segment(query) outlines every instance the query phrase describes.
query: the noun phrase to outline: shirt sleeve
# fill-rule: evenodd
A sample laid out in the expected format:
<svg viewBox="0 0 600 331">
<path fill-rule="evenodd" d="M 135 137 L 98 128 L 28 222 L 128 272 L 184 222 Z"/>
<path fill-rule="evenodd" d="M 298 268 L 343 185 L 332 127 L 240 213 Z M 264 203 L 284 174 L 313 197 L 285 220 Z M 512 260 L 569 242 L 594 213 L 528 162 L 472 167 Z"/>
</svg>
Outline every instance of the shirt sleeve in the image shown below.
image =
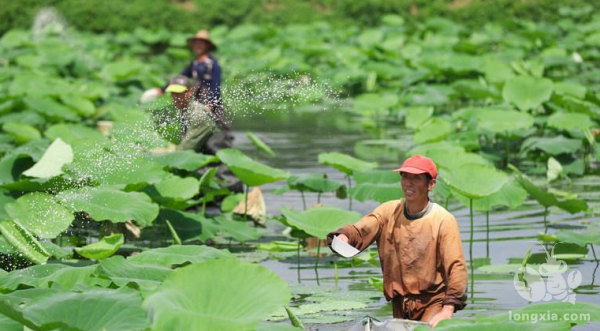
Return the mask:
<svg viewBox="0 0 600 331">
<path fill-rule="evenodd" d="M 447 280 L 447 286 L 446 295 L 442 305 L 454 305 L 455 311 L 462 310 L 466 305 L 467 295 L 468 275 L 459 230 L 458 224 L 455 218 L 451 217 L 443 222 L 440 229 L 440 245 L 439 247 L 443 271 Z"/>
<path fill-rule="evenodd" d="M 354 224 L 345 226 L 328 234 L 327 242 L 331 250 L 331 244 L 333 237 L 342 234 L 346 235 L 349 239 L 349 244 L 359 250 L 362 251 L 370 246 L 373 242 L 379 238 L 384 227 L 384 220 L 385 216 L 382 206 L 380 206 L 371 213 L 363 217 L 361 220 Z"/>
</svg>

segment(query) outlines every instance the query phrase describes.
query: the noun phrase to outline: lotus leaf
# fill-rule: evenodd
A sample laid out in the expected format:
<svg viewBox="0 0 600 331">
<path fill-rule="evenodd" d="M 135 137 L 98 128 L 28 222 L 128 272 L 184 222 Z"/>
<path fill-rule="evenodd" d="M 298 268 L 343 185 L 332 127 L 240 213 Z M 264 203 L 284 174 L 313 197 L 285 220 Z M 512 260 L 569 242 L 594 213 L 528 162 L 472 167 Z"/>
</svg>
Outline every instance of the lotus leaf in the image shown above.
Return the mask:
<svg viewBox="0 0 600 331">
<path fill-rule="evenodd" d="M 434 111 L 434 107 L 412 107 L 407 110 L 406 115 L 406 127 L 413 129 L 417 129 L 422 125 L 433 115 Z"/>
<path fill-rule="evenodd" d="M 500 83 L 512 78 L 515 76 L 513 69 L 509 65 L 502 61 L 498 59 L 494 58 L 485 58 L 484 57 L 482 67 L 478 70 L 483 72 L 489 81 L 495 83 Z"/>
<path fill-rule="evenodd" d="M 258 323 L 279 307 L 287 305 L 290 299 L 290 293 L 285 282 L 274 273 L 265 267 L 258 265 L 239 262 L 235 260 L 212 260 L 181 268 L 169 275 L 157 291 L 147 299 L 145 303 L 153 329 L 157 331 L 178 329 L 193 330 L 237 330 L 252 329 L 256 327 Z"/>
<path fill-rule="evenodd" d="M 197 213 L 193 213 L 170 209 L 162 208 L 158 217 L 163 222 L 169 221 L 182 240 L 185 240 L 193 238 L 197 238 L 205 242 L 207 239 L 214 238 L 221 229 L 220 225 L 212 219 L 208 219 Z"/>
<path fill-rule="evenodd" d="M 192 177 L 187 177 L 183 178 L 176 176 L 170 176 L 165 178 L 160 182 L 149 187 L 146 191 L 151 196 L 158 196 L 158 202 L 162 198 L 178 200 L 188 200 L 199 194 L 199 183 L 197 179 Z"/>
<path fill-rule="evenodd" d="M 328 153 L 320 153 L 318 157 L 318 162 L 332 167 L 336 169 L 341 171 L 347 175 L 351 175 L 356 172 L 377 168 L 379 164 L 372 162 L 367 162 L 353 157 L 345 154 L 334 152 Z"/>
<path fill-rule="evenodd" d="M 568 243 L 572 243 L 582 247 L 584 247 L 590 244 L 600 245 L 600 233 L 599 229 L 589 230 L 591 232 L 577 232 L 570 230 L 563 230 L 565 229 L 559 231 L 554 234 L 559 241 Z"/>
<path fill-rule="evenodd" d="M 217 155 L 222 162 L 226 164 L 229 168 L 245 185 L 252 186 L 258 186 L 284 179 L 286 179 L 291 175 L 287 172 L 273 168 L 253 160 L 248 157 L 240 151 L 236 149 L 223 149 L 218 152 Z"/>
<path fill-rule="evenodd" d="M 558 135 L 551 138 L 549 137 L 531 137 L 527 139 L 522 143 L 521 148 L 521 152 L 525 152 L 538 149 L 553 156 L 561 154 L 570 153 L 574 153 L 581 148 L 582 144 L 581 140 L 577 139 L 572 139 L 566 138 L 562 135 Z"/>
<path fill-rule="evenodd" d="M 403 196 L 403 192 L 401 187 L 399 183 L 382 184 L 380 183 L 362 183 L 352 187 L 349 191 L 350 195 L 355 199 L 362 202 L 369 200 L 378 201 L 376 202 L 383 203 L 392 200 L 399 199 Z"/>
<path fill-rule="evenodd" d="M 65 190 L 56 196 L 62 204 L 75 212 L 85 212 L 91 216 L 95 221 L 103 221 L 108 220 L 114 223 L 122 223 L 133 220 L 142 227 L 150 225 L 158 215 L 159 209 L 146 194 L 139 192 L 125 192 L 113 188 L 100 186 L 102 187 L 84 187 L 80 189 Z"/>
<path fill-rule="evenodd" d="M 383 94 L 383 95 L 372 93 L 368 93 L 357 96 L 354 101 L 354 110 L 361 114 L 366 115 L 377 114 L 384 113 L 393 108 L 399 101 L 397 96 L 388 94 Z"/>
<path fill-rule="evenodd" d="M 341 184 L 335 181 L 327 179 L 324 174 L 316 174 L 312 173 L 312 174 L 301 175 L 297 176 L 291 176 L 288 180 L 288 184 L 289 188 L 300 191 L 323 192 L 330 192 L 335 191 L 340 188 Z"/>
<path fill-rule="evenodd" d="M 49 119 L 53 121 L 69 121 L 76 122 L 80 120 L 79 116 L 72 111 L 68 108 L 50 98 L 40 98 L 26 97 L 24 100 L 25 104 L 31 109 L 43 115 Z"/>
<path fill-rule="evenodd" d="M 550 182 L 558 178 L 559 176 L 563 171 L 562 165 L 555 159 L 551 156 L 548 160 L 547 165 L 547 173 L 546 171 L 548 182 Z"/>
<path fill-rule="evenodd" d="M 74 147 L 81 145 L 86 146 L 87 143 L 104 145 L 108 143 L 108 140 L 98 131 L 81 125 L 60 123 L 49 127 L 44 133 L 45 136 L 50 139 L 55 140 L 59 138 L 68 144 Z"/>
<path fill-rule="evenodd" d="M 507 80 L 504 86 L 503 92 L 503 96 L 505 100 L 514 104 L 521 110 L 529 110 L 539 107 L 544 102 L 549 100 L 553 90 L 553 84 L 549 79 L 526 76 L 519 76 Z"/>
<path fill-rule="evenodd" d="M 120 287 L 124 287 L 131 283 L 137 284 L 144 294 L 148 294 L 159 286 L 162 282 L 173 270 L 165 266 L 155 264 L 134 262 L 117 255 L 101 261 L 98 267 L 98 274 L 107 277 L 116 285 Z"/>
<path fill-rule="evenodd" d="M 68 106 L 75 111 L 78 115 L 89 117 L 95 114 L 96 109 L 93 103 L 87 99 L 77 95 L 62 95 L 60 97 L 64 104 Z"/>
<path fill-rule="evenodd" d="M 558 82 L 554 84 L 554 92 L 558 94 L 565 95 L 569 95 L 580 99 L 584 99 L 588 89 L 584 86 L 576 83 L 568 82 Z"/>
<path fill-rule="evenodd" d="M 30 125 L 22 123 L 14 122 L 7 122 L 2 125 L 2 130 L 12 136 L 16 143 L 20 145 L 41 138 L 41 134 L 38 129 Z"/>
<path fill-rule="evenodd" d="M 245 222 L 236 221 L 224 215 L 219 215 L 221 216 L 215 217 L 216 222 L 220 225 L 221 231 L 224 235 L 232 237 L 240 242 L 245 242 L 250 240 L 254 240 L 259 239 L 260 235 L 256 229 L 247 225 Z"/>
<path fill-rule="evenodd" d="M 548 118 L 548 126 L 561 130 L 585 129 L 595 126 L 588 115 L 580 113 L 569 113 L 559 112 L 555 113 Z"/>
<path fill-rule="evenodd" d="M 415 142 L 422 144 L 422 143 L 435 142 L 443 140 L 451 134 L 454 130 L 452 124 L 441 118 L 435 117 L 423 125 L 419 127 L 413 138 Z"/>
<path fill-rule="evenodd" d="M 48 148 L 39 161 L 32 167 L 24 172 L 23 175 L 38 178 L 49 178 L 63 174 L 62 168 L 63 166 L 72 162 L 73 160 L 73 152 L 71 146 L 63 141 L 58 137 Z"/>
<path fill-rule="evenodd" d="M 527 130 L 533 126 L 534 120 L 532 116 L 526 113 L 508 110 L 488 110 L 478 114 L 477 116 L 479 128 L 492 132 L 499 133 L 504 133 Z"/>
<path fill-rule="evenodd" d="M 74 249 L 77 253 L 87 258 L 92 259 L 100 260 L 105 259 L 111 256 L 116 253 L 123 243 L 124 239 L 123 235 L 119 233 L 120 234 L 114 234 L 110 236 L 104 237 L 97 242 L 81 247 Z"/>
<path fill-rule="evenodd" d="M 264 142 L 254 134 L 248 131 L 247 130 L 246 135 L 251 142 L 260 150 L 266 154 L 272 157 L 275 157 L 275 152 Z"/>
<path fill-rule="evenodd" d="M 303 212 L 299 212 L 282 207 L 280 208 L 287 221 L 290 225 L 320 239 L 325 239 L 328 233 L 337 229 L 345 225 L 357 222 L 362 216 L 358 213 L 331 207 L 323 207 L 310 209 Z"/>
<path fill-rule="evenodd" d="M 446 183 L 459 193 L 466 196 L 471 199 L 477 199 L 486 197 L 500 190 L 507 181 L 507 176 L 502 172 L 492 167 L 484 165 L 483 164 L 466 164 L 448 171 L 441 169 L 440 176 Z"/>
<path fill-rule="evenodd" d="M 190 263 L 198 263 L 213 259 L 228 259 L 235 258 L 227 251 L 219 250 L 208 246 L 186 245 L 177 245 L 173 246 L 148 250 L 133 256 L 127 259 L 133 262 L 156 264 L 158 264 L 169 267 Z"/>
<path fill-rule="evenodd" d="M 0 222 L 0 231 L 5 239 L 21 253 L 21 254 L 34 263 L 40 264 L 45 263 L 50 255 L 28 231 L 11 220 Z"/>
<path fill-rule="evenodd" d="M 187 171 L 194 171 L 207 165 L 218 161 L 217 157 L 210 155 L 199 154 L 192 151 L 184 150 L 180 151 L 176 151 L 169 153 L 161 154 L 154 157 L 154 161 L 155 161 L 162 165 L 170 168 L 186 170 Z"/>
<path fill-rule="evenodd" d="M 513 209 L 522 205 L 527 197 L 527 192 L 515 181 L 509 180 L 504 184 L 500 190 L 486 197 L 474 200 L 473 201 L 473 209 L 479 211 L 489 211 L 496 207 L 504 206 Z M 455 197 L 468 207 L 469 204 L 469 199 L 462 195 L 456 193 Z M 438 181 L 438 186 L 440 182 Z"/>
<path fill-rule="evenodd" d="M 14 202 L 5 206 L 7 212 L 16 223 L 25 229 L 42 238 L 51 239 L 56 237 L 66 230 L 70 225 L 74 218 L 72 214 L 64 207 L 60 205 L 52 195 L 44 193 L 37 192 L 23 195 Z"/>
</svg>

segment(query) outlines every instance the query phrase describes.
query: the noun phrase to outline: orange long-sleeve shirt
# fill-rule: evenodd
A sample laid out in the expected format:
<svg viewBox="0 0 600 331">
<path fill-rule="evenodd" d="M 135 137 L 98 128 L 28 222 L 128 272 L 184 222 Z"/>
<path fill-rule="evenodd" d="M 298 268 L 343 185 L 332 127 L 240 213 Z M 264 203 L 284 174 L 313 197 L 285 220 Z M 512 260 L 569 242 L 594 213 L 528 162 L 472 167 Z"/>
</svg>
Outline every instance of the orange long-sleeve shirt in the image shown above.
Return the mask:
<svg viewBox="0 0 600 331">
<path fill-rule="evenodd" d="M 346 226 L 329 234 L 329 238 L 339 234 L 345 234 L 349 239 L 349 244 L 362 251 L 376 241 L 384 280 L 384 294 L 388 301 L 399 295 L 404 296 L 441 293 L 445 291 L 444 305 L 454 305 L 456 311 L 466 307 L 466 295 L 468 276 L 457 222 L 453 215 L 442 207 L 434 203 L 428 213 L 415 221 L 405 218 L 403 200 L 394 200 L 382 204 L 355 224 Z"/>
</svg>

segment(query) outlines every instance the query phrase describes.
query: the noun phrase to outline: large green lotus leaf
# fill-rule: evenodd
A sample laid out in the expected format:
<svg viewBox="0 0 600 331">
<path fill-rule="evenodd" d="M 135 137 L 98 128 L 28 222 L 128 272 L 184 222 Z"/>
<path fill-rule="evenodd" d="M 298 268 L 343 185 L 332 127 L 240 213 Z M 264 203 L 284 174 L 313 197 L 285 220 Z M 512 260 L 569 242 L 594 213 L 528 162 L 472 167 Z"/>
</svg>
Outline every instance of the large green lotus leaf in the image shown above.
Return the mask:
<svg viewBox="0 0 600 331">
<path fill-rule="evenodd" d="M 146 263 L 140 263 L 127 260 L 124 257 L 117 255 L 104 260 L 98 265 L 98 274 L 107 277 L 116 285 L 120 287 L 126 286 L 127 284 L 136 283 L 143 293 L 148 293 L 157 288 L 162 282 L 173 270 L 165 266 Z"/>
<path fill-rule="evenodd" d="M 34 263 L 39 264 L 45 263 L 50 255 L 29 232 L 11 220 L 0 222 L 0 232 L 6 240 L 9 243 L 20 253 L 29 260 Z"/>
<path fill-rule="evenodd" d="M 208 239 L 215 237 L 221 229 L 220 225 L 212 219 L 208 219 L 197 213 L 193 213 L 176 210 L 161 208 L 158 219 L 163 222 L 169 221 L 182 240 L 185 240 L 193 238 L 197 238 L 204 242 Z"/>
<path fill-rule="evenodd" d="M 328 153 L 320 153 L 318 156 L 318 163 L 326 165 L 332 167 L 343 172 L 347 175 L 351 175 L 356 172 L 373 169 L 378 167 L 378 164 L 374 162 L 368 162 L 358 159 L 346 154 L 335 152 Z"/>
<path fill-rule="evenodd" d="M 550 137 L 531 137 L 527 139 L 522 143 L 521 148 L 521 152 L 526 152 L 532 150 L 540 150 L 553 156 L 560 155 L 558 154 L 574 153 L 581 148 L 583 142 L 579 139 L 574 139 L 566 138 L 561 135 Z"/>
<path fill-rule="evenodd" d="M 557 205 L 556 206 L 563 210 L 564 210 L 572 214 L 575 214 L 581 212 L 588 211 L 589 207 L 586 201 L 579 199 L 567 199 L 569 200 L 558 201 Z"/>
<path fill-rule="evenodd" d="M 13 149 L 9 154 L 14 155 L 29 156 L 36 162 L 40 160 L 47 149 L 50 145 L 50 141 L 46 139 L 37 139 L 37 140 L 29 142 L 25 144 Z"/>
<path fill-rule="evenodd" d="M 63 166 L 72 162 L 73 160 L 73 151 L 70 145 L 64 142 L 58 137 L 48 148 L 39 161 L 32 167 L 24 172 L 23 175 L 36 178 L 49 178 L 63 174 L 62 168 Z"/>
<path fill-rule="evenodd" d="M 420 126 L 426 122 L 434 113 L 434 107 L 412 107 L 407 110 L 405 117 L 406 117 L 406 127 L 417 130 L 416 129 Z"/>
<path fill-rule="evenodd" d="M 479 164 L 465 164 L 448 171 L 444 169 L 440 170 L 442 180 L 443 180 L 456 191 L 472 199 L 477 199 L 486 197 L 500 190 L 505 183 L 507 182 L 508 178 L 506 174 L 492 167 Z"/>
<path fill-rule="evenodd" d="M 477 123 L 479 128 L 488 131 L 498 133 L 502 133 L 527 130 L 533 126 L 534 120 L 532 116 L 526 113 L 512 110 L 488 110 L 478 114 L 477 117 L 478 121 Z"/>
<path fill-rule="evenodd" d="M 199 183 L 197 179 L 192 177 L 187 177 L 183 178 L 176 176 L 170 176 L 165 178 L 160 182 L 149 187 L 147 192 L 152 196 L 157 195 L 161 198 L 164 198 L 178 200 L 187 200 L 192 198 L 199 193 Z"/>
<path fill-rule="evenodd" d="M 326 239 L 328 233 L 337 229 L 345 225 L 354 223 L 361 219 L 361 214 L 354 212 L 331 207 L 323 207 L 310 209 L 303 212 L 299 212 L 282 207 L 281 210 L 287 221 L 290 225 L 306 232 L 311 235 L 322 239 Z"/>
<path fill-rule="evenodd" d="M 13 220 L 22 227 L 39 237 L 49 239 L 55 238 L 62 233 L 67 230 L 74 218 L 73 214 L 57 202 L 54 196 L 46 193 L 34 192 L 22 196 L 13 203 L 5 205 L 6 210 Z"/>
<path fill-rule="evenodd" d="M 1 287 L 12 291 L 21 287 L 48 288 L 60 288 L 64 290 L 69 290 L 81 285 L 96 286 L 94 285 L 106 286 L 110 285 L 110 281 L 105 280 L 98 278 L 95 274 L 98 265 L 92 265 L 84 267 L 73 267 L 62 264 L 46 264 L 26 268 L 9 273 Z"/>
<path fill-rule="evenodd" d="M 23 318 L 30 323 L 44 330 L 59 328 L 65 330 L 76 330 L 99 331 L 112 330 L 133 331 L 144 330 L 148 328 L 146 314 L 142 306 L 142 300 L 139 292 L 127 288 L 123 288 L 118 290 L 97 288 L 93 288 L 82 292 L 59 292 L 33 299 L 22 307 Z"/>
<path fill-rule="evenodd" d="M 83 148 L 93 144 L 97 146 L 108 145 L 109 141 L 98 131 L 82 125 L 61 123 L 49 127 L 44 133 L 45 136 L 50 139 L 55 140 L 59 138 L 75 148 L 80 146 Z"/>
<path fill-rule="evenodd" d="M 419 127 L 415 134 L 413 138 L 415 142 L 421 144 L 431 142 L 435 142 L 443 140 L 455 131 L 451 123 L 441 118 L 435 117 L 423 125 Z"/>
<path fill-rule="evenodd" d="M 16 200 L 10 196 L 7 195 L 8 191 L 1 189 L 0 190 L 0 222 L 10 219 L 10 215 L 7 213 L 4 207 L 7 204 L 12 203 Z"/>
<path fill-rule="evenodd" d="M 236 221 L 224 215 L 219 216 L 215 217 L 215 221 L 220 225 L 221 232 L 227 236 L 233 237 L 236 240 L 240 242 L 245 242 L 251 240 L 257 240 L 260 236 L 256 228 L 250 226 L 245 222 Z"/>
<path fill-rule="evenodd" d="M 20 323 L 2 314 L 0 314 L 0 329 L 4 331 L 22 331 L 24 330 L 24 326 Z"/>
<path fill-rule="evenodd" d="M 207 165 L 211 163 L 218 162 L 218 158 L 214 156 L 201 154 L 192 151 L 186 150 L 176 151 L 169 153 L 161 154 L 154 156 L 154 161 L 155 161 L 164 166 L 175 169 L 180 169 L 188 171 L 194 171 Z"/>
<path fill-rule="evenodd" d="M 14 122 L 7 122 L 2 125 L 2 130 L 13 138 L 16 143 L 20 145 L 41 138 L 41 134 L 38 129 L 30 125 L 22 123 Z"/>
<path fill-rule="evenodd" d="M 273 168 L 258 162 L 254 161 L 237 149 L 224 149 L 217 152 L 217 155 L 222 162 L 226 164 L 231 171 L 247 186 L 258 186 L 269 183 L 288 178 L 290 174 L 282 170 Z"/>
<path fill-rule="evenodd" d="M 561 95 L 569 95 L 580 99 L 584 99 L 588 89 L 584 86 L 576 83 L 570 82 L 558 82 L 554 84 L 554 92 Z"/>
<path fill-rule="evenodd" d="M 301 191 L 322 192 L 330 192 L 335 191 L 342 186 L 339 182 L 327 179 L 325 174 L 311 173 L 312 174 L 295 175 L 288 178 L 288 186 L 292 189 Z"/>
<path fill-rule="evenodd" d="M 255 328 L 259 322 L 265 319 L 279 307 L 287 305 L 290 299 L 290 292 L 286 283 L 276 274 L 264 266 L 240 262 L 235 260 L 212 260 L 202 263 L 188 266 L 177 270 L 167 277 L 157 292 L 148 298 L 145 303 L 153 329 L 157 331 L 176 330 L 188 330 L 192 331 L 207 330 L 250 330 Z"/>
<path fill-rule="evenodd" d="M 235 257 L 227 251 L 221 250 L 206 246 L 188 245 L 177 245 L 173 246 L 148 250 L 136 255 L 129 257 L 128 260 L 135 262 L 155 264 L 158 264 L 170 267 L 187 263 L 198 263 L 213 259 L 231 259 Z"/>
<path fill-rule="evenodd" d="M 512 78 L 515 75 L 513 70 L 510 65 L 499 59 L 491 57 L 487 57 L 483 59 L 481 68 L 478 70 L 484 73 L 488 81 L 495 83 L 500 83 Z"/>
<path fill-rule="evenodd" d="M 381 113 L 393 108 L 397 104 L 399 100 L 396 95 L 388 94 L 381 94 L 369 93 L 367 94 L 362 94 L 358 96 L 354 99 L 354 110 L 359 113 L 363 115 L 367 115 Z"/>
<path fill-rule="evenodd" d="M 369 183 L 382 184 L 398 184 L 401 178 L 398 172 L 387 170 L 366 170 L 364 171 L 356 172 L 353 176 L 357 184 Z"/>
<path fill-rule="evenodd" d="M 89 117 L 95 114 L 96 108 L 94 104 L 89 100 L 78 95 L 61 95 L 60 98 L 64 104 L 68 106 L 78 114 L 82 116 Z"/>
<path fill-rule="evenodd" d="M 68 108 L 50 98 L 42 98 L 26 97 L 23 102 L 30 108 L 43 115 L 49 119 L 55 121 L 67 121 L 76 122 L 80 120 L 79 116 Z"/>
<path fill-rule="evenodd" d="M 82 187 L 84 188 L 63 191 L 56 196 L 62 204 L 75 212 L 87 212 L 95 221 L 102 221 L 109 220 L 114 223 L 123 223 L 134 219 L 139 226 L 147 226 L 151 224 L 157 216 L 160 208 L 145 194 L 140 192 L 126 192 L 108 187 Z"/>
<path fill-rule="evenodd" d="M 65 172 L 77 179 L 82 181 L 89 179 L 104 185 L 118 185 L 139 184 L 146 183 L 151 184 L 159 182 L 169 174 L 163 170 L 161 165 L 145 158 L 128 152 L 120 153 L 109 152 L 100 148 L 87 151 L 77 151 L 73 162 L 65 167 Z"/>
<path fill-rule="evenodd" d="M 82 247 L 75 248 L 75 251 L 82 256 L 87 258 L 92 259 L 100 260 L 105 259 L 111 256 L 118 251 L 124 242 L 124 238 L 122 234 L 118 233 L 110 236 L 104 237 L 100 240 L 98 242 L 92 243 Z"/>
<path fill-rule="evenodd" d="M 521 186 L 521 187 L 525 189 L 530 196 L 543 206 L 546 207 L 556 206 L 558 203 L 558 201 L 554 195 L 542 189 L 537 186 L 527 177 L 523 175 L 519 175 L 515 178 Z"/>
<path fill-rule="evenodd" d="M 131 59 L 125 59 L 115 62 L 111 62 L 104 65 L 102 70 L 98 75 L 106 80 L 114 82 L 118 82 L 126 80 L 132 78 L 139 73 L 139 71 L 143 68 L 143 64 L 139 60 Z"/>
<path fill-rule="evenodd" d="M 457 152 L 449 150 L 437 149 L 439 150 L 433 150 L 427 154 L 423 154 L 432 159 L 439 168 L 445 168 L 451 170 L 459 167 L 465 164 L 473 163 L 485 165 L 491 165 L 489 161 L 488 161 L 478 154 L 465 152 Z"/>
<path fill-rule="evenodd" d="M 247 131 L 246 134 L 248 138 L 259 150 L 272 157 L 275 157 L 275 152 L 264 142 L 261 139 L 251 132 Z"/>
<path fill-rule="evenodd" d="M 410 156 L 418 154 L 423 155 L 429 155 L 435 152 L 440 151 L 445 152 L 443 151 L 458 153 L 465 153 L 465 148 L 457 144 L 445 141 L 439 142 L 429 143 L 417 146 L 412 149 L 406 154 Z"/>
<path fill-rule="evenodd" d="M 512 180 L 505 183 L 500 190 L 486 197 L 474 200 L 473 201 L 473 209 L 479 211 L 489 211 L 493 208 L 503 206 L 513 209 L 522 205 L 527 197 L 527 192 L 515 181 Z M 455 194 L 455 197 L 466 206 L 469 206 L 469 198 L 459 194 Z"/>
<path fill-rule="evenodd" d="M 503 90 L 503 96 L 505 100 L 514 104 L 521 110 L 528 110 L 539 107 L 544 102 L 549 100 L 553 90 L 553 85 L 550 79 L 526 76 L 518 76 L 510 79 L 506 81 Z"/>
<path fill-rule="evenodd" d="M 358 184 L 349 190 L 350 195 L 355 199 L 361 202 L 369 200 L 375 201 L 381 203 L 392 200 L 399 199 L 403 197 L 403 192 L 399 182 L 394 183 L 383 184 L 379 183 L 364 183 Z"/>
<path fill-rule="evenodd" d="M 586 129 L 594 126 L 594 124 L 588 115 L 580 113 L 571 113 L 557 112 L 549 117 L 547 122 L 548 126 L 561 130 Z"/>
<path fill-rule="evenodd" d="M 295 315 L 300 316 L 311 315 L 323 312 L 334 311 L 344 311 L 356 309 L 362 309 L 367 307 L 367 303 L 358 301 L 334 300 L 327 300 L 322 302 L 305 304 L 298 307 L 289 308 L 293 313 Z M 284 309 L 280 308 L 276 313 L 272 315 L 273 317 L 282 316 L 288 316 Z"/>
<path fill-rule="evenodd" d="M 560 242 L 572 243 L 585 248 L 588 244 L 600 245 L 600 229 L 590 229 L 585 232 L 577 232 L 570 230 L 560 230 L 554 234 Z"/>
</svg>

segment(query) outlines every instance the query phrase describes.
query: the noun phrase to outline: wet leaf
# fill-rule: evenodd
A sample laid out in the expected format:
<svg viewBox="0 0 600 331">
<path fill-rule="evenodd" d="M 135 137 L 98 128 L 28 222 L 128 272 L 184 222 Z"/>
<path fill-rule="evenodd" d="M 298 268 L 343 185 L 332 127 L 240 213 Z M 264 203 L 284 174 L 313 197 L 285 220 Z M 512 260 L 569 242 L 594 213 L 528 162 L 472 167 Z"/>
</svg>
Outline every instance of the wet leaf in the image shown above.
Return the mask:
<svg viewBox="0 0 600 331">
<path fill-rule="evenodd" d="M 87 258 L 92 259 L 100 260 L 105 259 L 111 256 L 118 251 L 124 242 L 124 238 L 122 234 L 118 233 L 110 236 L 104 237 L 97 242 L 81 247 L 75 248 L 75 251 L 79 254 Z"/>
</svg>

